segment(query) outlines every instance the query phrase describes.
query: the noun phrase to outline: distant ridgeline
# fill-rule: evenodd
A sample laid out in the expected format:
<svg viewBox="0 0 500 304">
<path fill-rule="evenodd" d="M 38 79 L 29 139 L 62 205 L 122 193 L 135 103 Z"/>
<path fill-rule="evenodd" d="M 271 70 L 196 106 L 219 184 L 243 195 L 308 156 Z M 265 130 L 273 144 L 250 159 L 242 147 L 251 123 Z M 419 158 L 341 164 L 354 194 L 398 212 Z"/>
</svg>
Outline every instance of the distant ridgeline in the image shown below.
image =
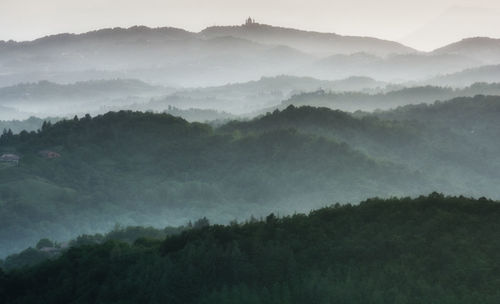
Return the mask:
<svg viewBox="0 0 500 304">
<path fill-rule="evenodd" d="M 94 118 L 87 116 L 45 125 L 39 132 L 23 132 L 17 135 L 7 133 L 0 137 L 0 154 L 13 154 L 20 157 L 18 166 L 0 166 L 0 256 L 18 252 L 46 237 L 58 241 L 68 240 L 80 235 L 112 230 L 114 224 L 134 225 L 177 226 L 205 216 L 217 224 L 277 212 L 284 214 L 306 211 L 336 202 L 356 202 L 366 198 L 417 195 L 438 190 L 444 193 L 500 198 L 500 145 L 497 139 L 500 129 L 498 122 L 500 98 L 479 96 L 424 106 L 411 107 L 359 117 L 325 108 L 289 107 L 246 122 L 231 122 L 216 128 L 200 123 L 191 123 L 171 115 L 134 112 L 111 112 Z"/>
<path fill-rule="evenodd" d="M 454 89 L 449 87 L 425 86 L 421 86 L 401 88 L 391 88 L 390 86 L 386 88 L 387 92 L 372 94 L 361 92 L 339 92 L 324 90 L 317 90 L 312 92 L 300 93 L 293 96 L 286 100 L 282 101 L 281 108 L 285 107 L 289 105 L 302 106 L 306 105 L 313 106 L 321 106 L 349 111 L 356 111 L 360 109 L 371 111 L 380 109 L 385 110 L 410 104 L 428 103 L 432 103 L 438 100 L 443 101 L 459 97 L 472 97 L 478 95 L 500 95 L 500 83 L 476 83 L 470 86 L 458 89 Z"/>
<path fill-rule="evenodd" d="M 422 303 L 499 303 L 500 295 L 498 271 L 500 246 L 499 203 L 482 198 L 478 200 L 461 197 L 446 197 L 437 193 L 412 199 L 370 199 L 356 206 L 339 204 L 304 214 L 281 217 L 270 214 L 263 220 L 253 220 L 239 224 L 235 222 L 228 226 L 206 225 L 169 236 L 165 239 L 151 238 L 140 238 L 130 243 L 109 239 L 103 243 L 71 247 L 57 259 L 43 262 L 36 266 L 10 271 L 0 271 L 0 303 L 170 303 L 175 304 L 204 303 Z"/>
</svg>

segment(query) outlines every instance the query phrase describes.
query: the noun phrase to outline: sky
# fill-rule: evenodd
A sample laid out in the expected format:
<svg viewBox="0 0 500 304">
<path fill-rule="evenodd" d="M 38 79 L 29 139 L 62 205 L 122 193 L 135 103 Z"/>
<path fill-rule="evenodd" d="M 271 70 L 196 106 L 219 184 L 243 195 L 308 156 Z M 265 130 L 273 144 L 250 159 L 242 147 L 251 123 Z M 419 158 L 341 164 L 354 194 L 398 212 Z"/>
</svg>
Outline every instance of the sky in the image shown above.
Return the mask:
<svg viewBox="0 0 500 304">
<path fill-rule="evenodd" d="M 30 40 L 47 35 L 65 32 L 78 33 L 109 27 L 127 27 L 135 25 L 144 25 L 154 27 L 172 26 L 198 32 L 207 26 L 241 24 L 247 16 L 252 16 L 259 23 L 347 35 L 371 36 L 401 42 L 421 50 L 430 50 L 467 37 L 476 36 L 488 36 L 500 39 L 500 0 L 494 0 L 314 0 L 189 0 L 0 0 L 0 40 Z"/>
</svg>

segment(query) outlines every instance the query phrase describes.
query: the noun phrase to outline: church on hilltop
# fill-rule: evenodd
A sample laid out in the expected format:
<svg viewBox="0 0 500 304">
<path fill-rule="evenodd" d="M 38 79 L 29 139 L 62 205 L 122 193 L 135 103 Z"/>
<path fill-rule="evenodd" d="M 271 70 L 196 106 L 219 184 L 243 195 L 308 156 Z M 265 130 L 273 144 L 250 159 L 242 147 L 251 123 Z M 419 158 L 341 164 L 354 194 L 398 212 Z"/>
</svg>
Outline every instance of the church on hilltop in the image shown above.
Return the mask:
<svg viewBox="0 0 500 304">
<path fill-rule="evenodd" d="M 255 19 L 253 19 L 250 17 L 246 20 L 245 25 L 247 26 L 257 24 L 255 21 Z"/>
</svg>

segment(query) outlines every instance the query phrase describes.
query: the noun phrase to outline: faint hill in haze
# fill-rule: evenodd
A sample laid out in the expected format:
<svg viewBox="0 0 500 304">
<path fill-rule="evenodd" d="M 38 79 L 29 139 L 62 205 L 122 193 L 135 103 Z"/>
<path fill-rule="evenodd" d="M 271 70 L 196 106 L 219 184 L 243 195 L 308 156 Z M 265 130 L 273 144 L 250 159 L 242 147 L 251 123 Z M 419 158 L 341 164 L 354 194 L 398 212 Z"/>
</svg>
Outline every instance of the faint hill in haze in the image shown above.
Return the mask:
<svg viewBox="0 0 500 304">
<path fill-rule="evenodd" d="M 349 55 L 334 55 L 318 60 L 313 64 L 300 70 L 301 73 L 324 79 L 335 79 L 344 78 L 354 75 L 361 75 L 389 82 L 402 82 L 426 79 L 442 73 L 451 73 L 461 71 L 465 69 L 482 65 L 480 61 L 464 56 L 456 54 L 403 54 L 387 56 L 385 58 L 366 53 L 357 53 Z"/>
<path fill-rule="evenodd" d="M 370 37 L 344 36 L 332 33 L 324 33 L 287 28 L 274 26 L 252 22 L 248 22 L 240 26 L 218 26 L 210 27 L 200 32 L 200 35 L 206 38 L 210 38 L 228 36 L 237 37 L 265 44 L 280 45 L 287 45 L 293 48 L 309 53 L 321 55 L 338 54 L 349 54 L 359 52 L 365 52 L 383 56 L 391 54 L 403 54 L 416 52 L 416 50 L 405 46 L 399 43 Z"/>
<path fill-rule="evenodd" d="M 437 49 L 431 53 L 435 54 L 454 54 L 468 57 L 486 63 L 500 63 L 500 39 L 496 39 L 485 37 L 475 37 L 469 38 L 451 44 L 438 49 Z"/>
<path fill-rule="evenodd" d="M 46 37 L 28 42 L 3 42 L 0 46 L 0 66 L 2 70 L 0 77 L 0 86 L 12 85 L 21 82 L 33 82 L 41 80 L 48 80 L 56 82 L 72 82 L 96 79 L 125 78 L 135 78 L 150 82 L 188 86 L 213 85 L 235 81 L 244 81 L 270 74 L 282 73 L 312 61 L 314 56 L 300 52 L 289 47 L 278 47 L 274 45 L 264 45 L 236 37 L 217 37 L 206 39 L 197 34 L 178 29 L 164 28 L 133 27 L 128 29 L 118 28 L 101 30 L 78 35 L 72 34 L 63 34 Z"/>
<path fill-rule="evenodd" d="M 431 79 L 426 82 L 430 84 L 460 87 L 471 85 L 472 83 L 479 82 L 490 82 L 488 83 L 500 82 L 500 65 L 489 65 L 475 68 L 468 69 L 455 73 L 439 76 Z"/>
<path fill-rule="evenodd" d="M 383 82 L 375 80 L 371 78 L 358 76 L 334 81 L 329 81 L 321 80 L 310 77 L 300 77 L 284 75 L 273 77 L 263 77 L 259 80 L 240 83 L 233 83 L 222 86 L 192 89 L 180 90 L 170 95 L 154 99 L 142 108 L 161 111 L 170 105 L 186 109 L 191 107 L 203 109 L 217 109 L 237 114 L 247 114 L 272 106 L 280 104 L 282 100 L 287 99 L 296 94 L 315 91 L 322 89 L 341 92 L 346 91 L 354 91 L 377 92 L 383 89 L 387 84 Z"/>
<path fill-rule="evenodd" d="M 38 117 L 73 115 L 83 113 L 92 113 L 96 111 L 101 107 L 106 106 L 129 104 L 135 102 L 145 102 L 154 96 L 164 95 L 172 93 L 174 89 L 161 86 L 154 86 L 138 80 L 132 79 L 112 79 L 110 80 L 96 80 L 72 83 L 73 84 L 62 84 L 46 81 L 41 81 L 33 83 L 23 83 L 12 86 L 0 88 L 0 106 L 6 106 L 24 113 L 11 117 L 3 115 L 0 118 L 6 119 L 21 118 L 26 118 L 36 113 Z"/>
<path fill-rule="evenodd" d="M 282 102 L 281 109 L 290 105 L 301 106 L 305 105 L 314 106 L 319 106 L 354 112 L 359 110 L 363 111 L 386 110 L 406 105 L 426 103 L 427 104 L 432 103 L 438 100 L 446 100 L 459 97 L 472 97 L 478 95 L 485 95 L 500 96 L 500 83 L 476 83 L 467 87 L 456 89 L 448 87 L 426 86 L 406 87 L 373 94 L 358 92 L 330 92 L 323 90 L 298 94 Z"/>
<path fill-rule="evenodd" d="M 399 43 L 368 37 L 343 36 L 336 34 L 305 31 L 250 22 L 244 25 L 210 27 L 198 33 L 168 27 L 154 28 L 139 26 L 98 30 L 82 34 L 62 34 L 44 37 L 33 41 L 19 42 L 0 42 L 0 87 L 43 80 L 61 83 L 69 83 L 99 79 L 139 79 L 143 81 L 168 86 L 196 87 L 220 86 L 228 83 L 245 82 L 261 78 L 282 75 L 306 76 L 329 80 L 335 80 L 356 76 L 364 76 L 392 82 L 420 81 L 440 75 L 453 73 L 487 64 L 500 63 L 498 42 L 492 39 L 478 38 L 466 40 L 429 53 L 418 52 Z"/>
</svg>

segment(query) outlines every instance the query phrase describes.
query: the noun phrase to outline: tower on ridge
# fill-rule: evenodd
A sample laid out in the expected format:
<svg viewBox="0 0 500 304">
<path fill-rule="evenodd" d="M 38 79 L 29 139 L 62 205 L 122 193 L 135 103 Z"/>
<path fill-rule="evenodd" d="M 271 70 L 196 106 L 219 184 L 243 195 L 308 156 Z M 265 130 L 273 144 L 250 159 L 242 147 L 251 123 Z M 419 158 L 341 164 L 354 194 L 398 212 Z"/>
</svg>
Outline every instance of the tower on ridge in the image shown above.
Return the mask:
<svg viewBox="0 0 500 304">
<path fill-rule="evenodd" d="M 256 23 L 255 20 L 256 19 L 253 19 L 250 17 L 246 20 L 245 25 L 251 25 Z"/>
</svg>

